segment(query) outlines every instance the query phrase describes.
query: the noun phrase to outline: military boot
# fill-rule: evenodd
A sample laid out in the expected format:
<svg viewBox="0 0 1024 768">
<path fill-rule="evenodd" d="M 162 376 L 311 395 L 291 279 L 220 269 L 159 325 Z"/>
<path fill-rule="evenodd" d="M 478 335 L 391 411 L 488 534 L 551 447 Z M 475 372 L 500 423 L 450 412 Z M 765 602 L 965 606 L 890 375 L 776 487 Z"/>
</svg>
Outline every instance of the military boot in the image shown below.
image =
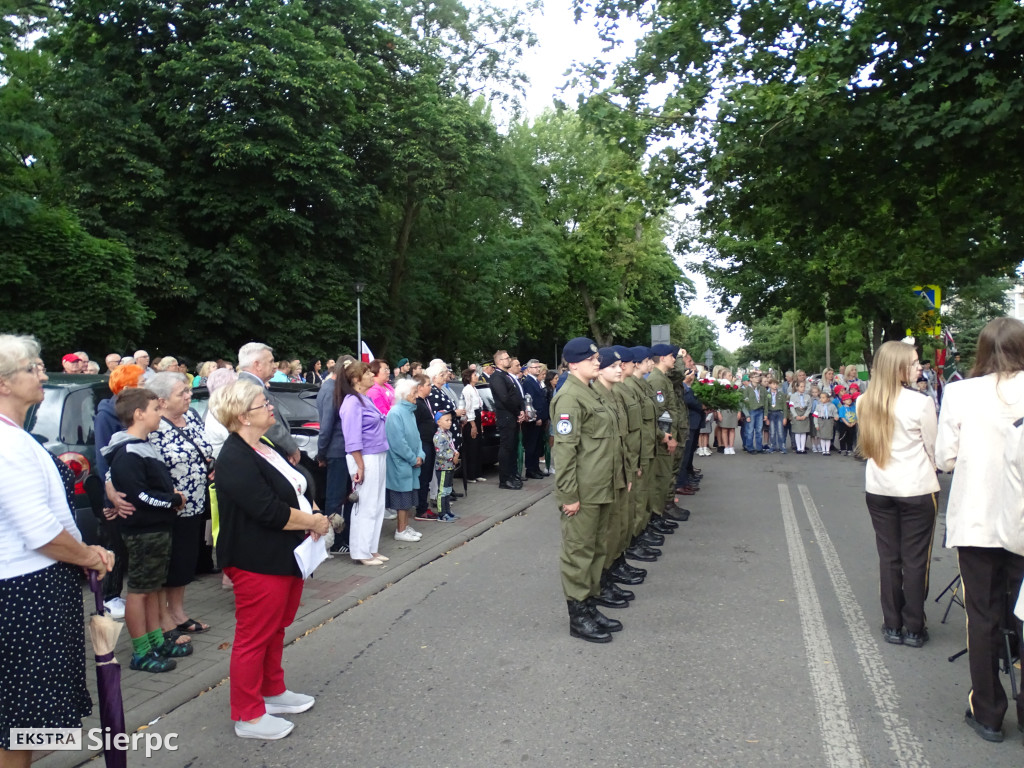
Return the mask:
<svg viewBox="0 0 1024 768">
<path fill-rule="evenodd" d="M 590 613 L 590 607 L 587 603 L 569 599 L 567 604 L 570 621 L 570 635 L 590 642 L 601 643 L 611 642 L 612 636 L 600 626 Z"/>
<path fill-rule="evenodd" d="M 646 569 L 634 566 L 626 561 L 624 554 L 620 554 L 613 564 L 613 569 L 616 567 L 620 567 L 627 573 L 642 577 L 646 577 L 647 573 Z"/>
<path fill-rule="evenodd" d="M 658 547 L 663 545 L 665 541 L 665 537 L 661 534 L 646 529 L 638 535 L 637 540 L 646 546 L 651 547 Z"/>
<path fill-rule="evenodd" d="M 595 597 L 590 597 L 587 602 L 587 606 L 589 610 L 589 614 L 598 627 L 607 632 L 618 632 L 624 627 L 620 621 L 606 617 L 599 611 L 595 603 Z"/>
<path fill-rule="evenodd" d="M 642 573 L 637 573 L 626 568 L 631 568 L 623 559 L 621 563 L 616 561 L 608 572 L 610 578 L 615 582 L 628 585 L 637 585 L 643 583 L 647 572 L 642 569 L 634 569 L 637 571 L 642 571 Z"/>
</svg>

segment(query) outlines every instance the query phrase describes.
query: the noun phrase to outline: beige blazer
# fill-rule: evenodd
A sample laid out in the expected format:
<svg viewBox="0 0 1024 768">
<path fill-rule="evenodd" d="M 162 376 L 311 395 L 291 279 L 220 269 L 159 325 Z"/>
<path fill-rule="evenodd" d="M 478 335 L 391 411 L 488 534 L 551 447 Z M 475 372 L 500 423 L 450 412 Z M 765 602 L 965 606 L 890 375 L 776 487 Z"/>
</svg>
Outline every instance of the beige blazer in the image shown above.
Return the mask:
<svg viewBox="0 0 1024 768">
<path fill-rule="evenodd" d="M 1007 430 L 1005 437 L 1005 450 L 1004 457 L 1006 468 L 1003 484 L 1003 497 L 1008 502 L 1002 506 L 1002 511 L 996 520 L 996 533 L 1004 548 L 1017 554 L 1024 555 L 1024 419 L 1017 419 Z"/>
<path fill-rule="evenodd" d="M 924 394 L 903 388 L 897 398 L 894 411 L 895 425 L 891 446 L 890 458 L 884 469 L 880 468 L 872 458 L 866 462 L 865 490 L 869 493 L 900 498 L 925 495 L 939 491 L 939 484 L 935 474 L 934 453 L 936 429 L 936 416 L 933 401 Z"/>
<path fill-rule="evenodd" d="M 936 446 L 936 461 L 941 470 L 954 472 L 946 514 L 946 546 L 1001 547 L 1010 548 L 1005 533 L 1000 535 L 997 522 L 1010 508 L 1018 509 L 1022 499 L 1006 495 L 1007 464 L 1004 457 L 1008 433 L 1015 420 L 1024 416 L 1024 372 L 998 381 L 995 374 L 949 383 L 945 389 L 939 422 Z"/>
</svg>

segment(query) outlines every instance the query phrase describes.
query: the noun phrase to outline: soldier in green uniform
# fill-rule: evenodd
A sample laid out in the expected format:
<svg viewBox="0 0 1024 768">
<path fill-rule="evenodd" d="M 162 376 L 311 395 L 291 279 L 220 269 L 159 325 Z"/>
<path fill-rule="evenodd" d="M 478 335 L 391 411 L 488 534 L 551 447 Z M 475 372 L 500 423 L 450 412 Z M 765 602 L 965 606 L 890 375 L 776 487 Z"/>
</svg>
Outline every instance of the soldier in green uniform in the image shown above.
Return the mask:
<svg viewBox="0 0 1024 768">
<path fill-rule="evenodd" d="M 651 516 L 648 506 L 648 489 L 650 485 L 651 469 L 657 442 L 664 440 L 665 434 L 657 429 L 657 418 L 652 391 L 648 387 L 644 376 L 654 367 L 647 347 L 622 348 L 623 359 L 629 358 L 629 362 L 623 362 L 625 388 L 631 390 L 639 406 L 641 419 L 638 471 L 638 480 L 634 482 L 634 494 L 635 498 L 633 520 L 629 536 L 641 538 L 640 545 L 661 546 L 665 535 L 673 533 L 678 524 L 665 518 L 660 514 Z"/>
<path fill-rule="evenodd" d="M 610 577 L 609 570 L 620 554 L 624 551 L 630 522 L 629 498 L 635 474 L 636 459 L 631 458 L 629 451 L 630 436 L 628 408 L 620 392 L 623 373 L 620 354 L 613 348 L 599 349 L 599 373 L 593 388 L 602 402 L 616 414 L 618 430 L 618 455 L 615 461 L 615 501 L 611 511 L 607 533 L 605 558 L 601 576 L 601 592 L 593 598 L 598 605 L 614 608 L 624 608 L 635 595 L 630 591 L 621 589 Z"/>
<path fill-rule="evenodd" d="M 551 402 L 550 413 L 554 428 L 553 460 L 557 468 L 555 496 L 560 506 L 562 543 L 560 562 L 561 579 L 569 614 L 571 636 L 594 642 L 611 642 L 611 633 L 622 629 L 622 623 L 601 614 L 593 598 L 601 592 L 601 575 L 605 559 L 609 520 L 615 500 L 616 459 L 622 460 L 615 412 L 601 399 L 591 385 L 599 371 L 598 349 L 592 340 L 578 336 L 563 347 L 563 358 L 569 369 L 569 374 Z"/>
<path fill-rule="evenodd" d="M 685 520 L 689 516 L 673 510 L 675 505 L 673 457 L 680 446 L 678 442 L 679 426 L 685 416 L 680 410 L 674 387 L 667 374 L 674 366 L 677 347 L 661 343 L 651 349 L 654 366 L 647 380 L 654 393 L 655 409 L 658 415 L 659 428 L 669 435 L 669 439 L 658 444 L 652 468 L 652 488 L 650 492 L 650 507 L 653 514 L 663 513 L 671 519 Z"/>
</svg>

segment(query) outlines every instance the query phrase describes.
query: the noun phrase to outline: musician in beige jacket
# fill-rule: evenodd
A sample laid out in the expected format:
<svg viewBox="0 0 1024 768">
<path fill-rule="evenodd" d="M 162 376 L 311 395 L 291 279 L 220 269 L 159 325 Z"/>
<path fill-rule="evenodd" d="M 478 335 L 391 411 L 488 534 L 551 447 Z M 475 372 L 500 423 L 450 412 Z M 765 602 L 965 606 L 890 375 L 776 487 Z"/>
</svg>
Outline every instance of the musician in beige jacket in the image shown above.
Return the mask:
<svg viewBox="0 0 1024 768">
<path fill-rule="evenodd" d="M 1016 600 L 1024 574 L 1024 557 L 1007 548 L 1020 546 L 1010 541 L 999 521 L 1009 511 L 1020 509 L 1020 499 L 1006 496 L 1004 483 L 1008 468 L 1004 456 L 1008 436 L 1014 422 L 1024 416 L 1024 323 L 1010 318 L 999 318 L 986 325 L 979 338 L 975 366 L 968 379 L 947 385 L 942 404 L 936 448 L 937 467 L 947 471 L 955 469 L 946 516 L 946 547 L 956 547 L 964 589 L 972 688 L 965 719 L 985 741 L 1003 741 L 1001 725 L 1009 704 L 998 673 L 999 652 L 1003 641 L 1001 623 L 1008 613 L 1007 600 Z M 1024 725 L 1024 699 L 1017 697 L 1017 722 Z M 1015 621 L 1018 637 L 1022 637 L 1020 620 Z"/>
</svg>

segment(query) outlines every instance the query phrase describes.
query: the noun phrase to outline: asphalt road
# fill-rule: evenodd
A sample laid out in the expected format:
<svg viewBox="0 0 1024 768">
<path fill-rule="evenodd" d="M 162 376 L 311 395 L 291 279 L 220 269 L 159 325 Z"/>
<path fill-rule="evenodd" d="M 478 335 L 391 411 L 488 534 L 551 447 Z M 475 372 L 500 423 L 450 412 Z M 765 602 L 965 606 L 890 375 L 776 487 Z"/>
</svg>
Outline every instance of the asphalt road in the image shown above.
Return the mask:
<svg viewBox="0 0 1024 768">
<path fill-rule="evenodd" d="M 1020 766 L 1024 755 L 1011 708 L 1003 745 L 983 743 L 962 721 L 969 684 L 966 660 L 946 661 L 965 644 L 963 609 L 953 606 L 948 624 L 939 623 L 946 604 L 931 602 L 956 574 L 955 557 L 942 547 L 941 505 L 928 610 L 932 641 L 920 650 L 881 642 L 873 532 L 863 503 L 863 466 L 850 458 L 789 455 L 768 457 L 714 456 L 702 460 L 707 481 L 691 506 L 694 515 L 669 540 L 629 609 L 608 612 L 626 624 L 610 645 L 594 645 L 570 638 L 558 578 L 558 516 L 551 497 L 412 574 L 285 649 L 288 687 L 317 696 L 313 710 L 293 717 L 298 726 L 288 739 L 267 743 L 237 739 L 230 723 L 226 682 L 162 718 L 150 732 L 178 734 L 179 750 L 159 752 L 144 763 L 154 766 L 469 766 L 758 766 Z"/>
</svg>

